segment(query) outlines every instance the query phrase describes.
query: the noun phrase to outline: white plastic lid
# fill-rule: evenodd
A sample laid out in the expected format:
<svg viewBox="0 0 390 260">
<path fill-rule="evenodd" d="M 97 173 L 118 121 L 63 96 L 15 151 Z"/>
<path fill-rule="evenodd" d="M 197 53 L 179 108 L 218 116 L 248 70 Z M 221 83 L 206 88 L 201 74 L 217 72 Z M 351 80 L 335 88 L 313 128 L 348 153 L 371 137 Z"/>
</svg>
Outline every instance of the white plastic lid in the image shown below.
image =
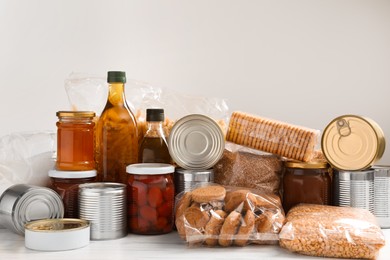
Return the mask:
<svg viewBox="0 0 390 260">
<path fill-rule="evenodd" d="M 44 219 L 31 222 L 25 225 L 25 246 L 30 249 L 41 251 L 58 251 L 75 249 L 83 247 L 88 245 L 90 241 L 90 226 L 87 220 L 73 219 Z"/>
<path fill-rule="evenodd" d="M 49 170 L 49 177 L 67 179 L 74 179 L 87 178 L 96 177 L 97 173 L 97 171 L 96 170 L 82 171 L 63 171 L 53 170 Z"/>
<path fill-rule="evenodd" d="M 175 169 L 173 165 L 160 163 L 140 163 L 138 164 L 132 164 L 127 166 L 126 168 L 126 172 L 130 174 L 145 175 L 153 175 L 166 174 L 173 173 Z"/>
</svg>

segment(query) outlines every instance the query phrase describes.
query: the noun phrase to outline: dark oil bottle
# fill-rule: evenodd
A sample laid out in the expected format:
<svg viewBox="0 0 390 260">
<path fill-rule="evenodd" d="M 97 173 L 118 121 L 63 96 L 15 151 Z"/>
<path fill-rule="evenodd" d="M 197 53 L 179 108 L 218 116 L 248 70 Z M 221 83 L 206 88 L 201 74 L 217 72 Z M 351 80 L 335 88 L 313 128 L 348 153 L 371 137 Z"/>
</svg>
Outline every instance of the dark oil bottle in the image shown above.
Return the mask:
<svg viewBox="0 0 390 260">
<path fill-rule="evenodd" d="M 163 127 L 164 117 L 164 109 L 147 109 L 146 121 L 147 125 L 147 129 L 145 135 L 141 142 L 139 152 L 139 161 L 143 163 L 171 163 L 172 161 L 169 152 L 167 142 L 167 138 Z"/>
</svg>

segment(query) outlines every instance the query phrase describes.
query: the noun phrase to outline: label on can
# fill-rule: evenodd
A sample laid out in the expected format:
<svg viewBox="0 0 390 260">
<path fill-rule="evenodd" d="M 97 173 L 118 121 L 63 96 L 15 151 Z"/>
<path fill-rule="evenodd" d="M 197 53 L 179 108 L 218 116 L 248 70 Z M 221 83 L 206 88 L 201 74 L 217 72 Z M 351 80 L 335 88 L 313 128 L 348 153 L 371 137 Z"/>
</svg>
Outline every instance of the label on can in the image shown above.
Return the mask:
<svg viewBox="0 0 390 260">
<path fill-rule="evenodd" d="M 367 169 L 382 157 L 385 147 L 385 140 L 383 131 L 376 122 L 364 117 L 353 115 L 345 115 L 335 118 L 325 129 L 321 141 L 323 153 L 329 163 L 336 169 L 350 171 Z"/>
</svg>

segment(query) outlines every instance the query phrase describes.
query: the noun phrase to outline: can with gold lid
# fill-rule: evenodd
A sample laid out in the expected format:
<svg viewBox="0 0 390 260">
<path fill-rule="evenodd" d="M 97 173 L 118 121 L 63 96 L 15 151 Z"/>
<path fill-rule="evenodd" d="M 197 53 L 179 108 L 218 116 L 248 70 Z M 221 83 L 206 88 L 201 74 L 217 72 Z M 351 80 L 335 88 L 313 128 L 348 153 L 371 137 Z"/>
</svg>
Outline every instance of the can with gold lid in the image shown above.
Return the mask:
<svg viewBox="0 0 390 260">
<path fill-rule="evenodd" d="M 334 119 L 328 124 L 323 133 L 321 142 L 323 154 L 332 167 L 341 170 L 350 171 L 363 170 L 369 168 L 382 157 L 385 149 L 385 139 L 383 131 L 375 121 L 365 117 L 354 115 L 344 115 Z"/>
</svg>

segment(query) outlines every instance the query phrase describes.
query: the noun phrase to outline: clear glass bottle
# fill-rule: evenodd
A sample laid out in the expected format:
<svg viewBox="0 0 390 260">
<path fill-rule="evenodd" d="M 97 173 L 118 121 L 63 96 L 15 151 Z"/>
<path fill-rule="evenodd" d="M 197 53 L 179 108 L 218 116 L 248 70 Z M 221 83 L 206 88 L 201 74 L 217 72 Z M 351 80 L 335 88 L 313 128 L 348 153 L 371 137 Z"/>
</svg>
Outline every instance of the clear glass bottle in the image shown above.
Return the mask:
<svg viewBox="0 0 390 260">
<path fill-rule="evenodd" d="M 164 117 L 164 109 L 158 109 L 154 108 L 152 109 L 147 109 L 146 113 L 146 117 L 147 129 L 145 134 L 141 142 L 139 153 L 139 162 L 146 163 L 171 163 L 171 157 L 169 153 L 167 142 L 166 134 L 163 127 Z"/>
<path fill-rule="evenodd" d="M 104 109 L 98 121 L 96 128 L 96 142 L 95 155 L 97 171 L 97 181 L 114 182 L 126 184 L 127 182 L 126 166 L 138 162 L 138 130 L 136 121 L 134 115 L 131 111 L 126 101 L 124 88 L 126 81 L 126 77 L 125 72 L 117 71 L 109 71 L 107 80 L 109 84 L 109 90 L 108 99 Z"/>
</svg>

